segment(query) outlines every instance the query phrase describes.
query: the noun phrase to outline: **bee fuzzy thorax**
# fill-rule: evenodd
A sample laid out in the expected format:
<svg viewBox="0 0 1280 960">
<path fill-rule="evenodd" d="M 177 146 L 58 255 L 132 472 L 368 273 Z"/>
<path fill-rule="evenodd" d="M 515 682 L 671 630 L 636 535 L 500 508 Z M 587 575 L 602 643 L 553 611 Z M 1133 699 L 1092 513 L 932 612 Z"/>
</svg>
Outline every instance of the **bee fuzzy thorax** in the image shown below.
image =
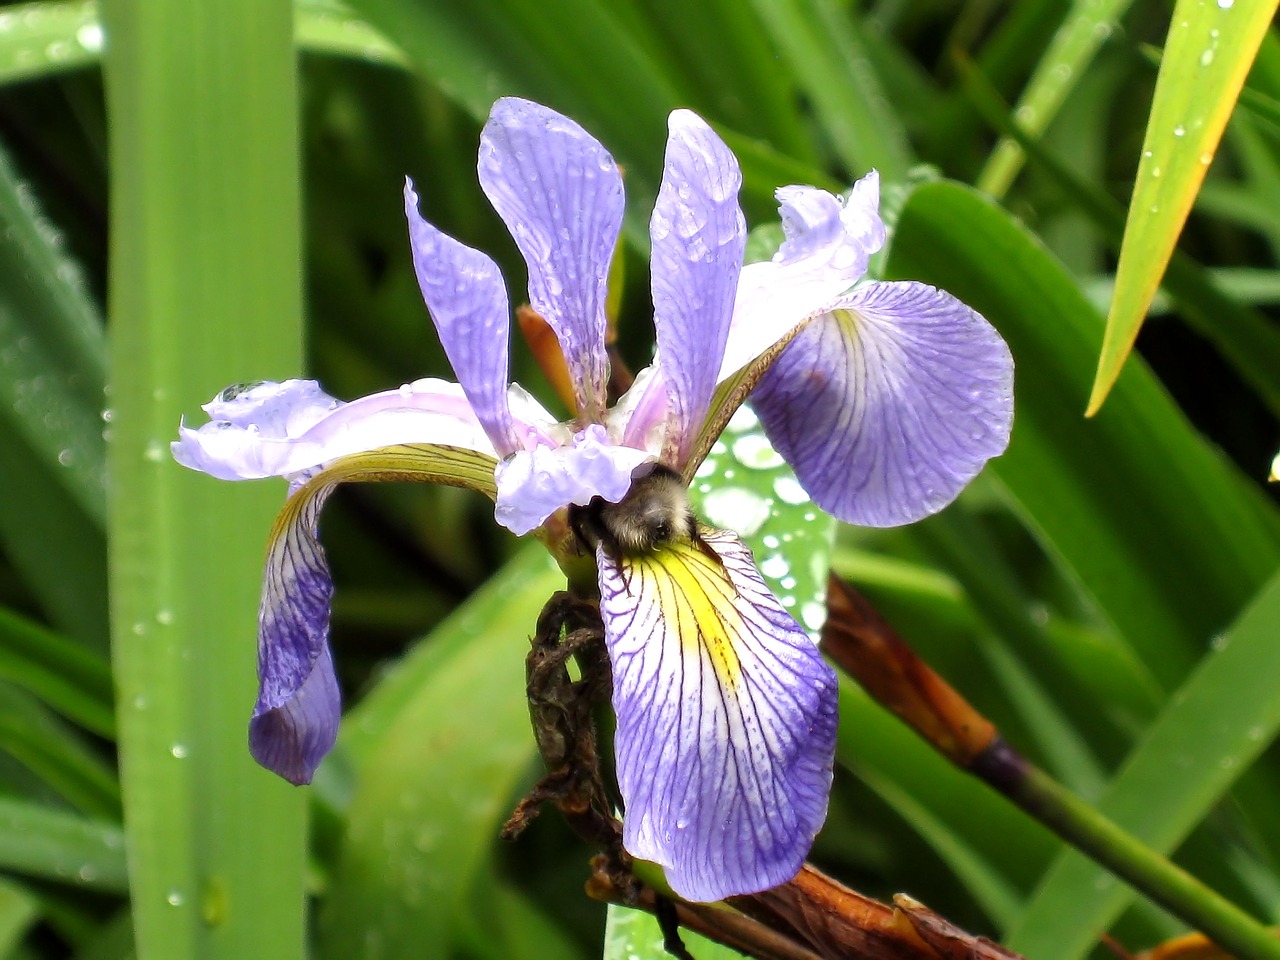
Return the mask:
<svg viewBox="0 0 1280 960">
<path fill-rule="evenodd" d="M 652 472 L 635 479 L 627 494 L 616 504 L 597 498 L 580 510 L 574 520 L 574 527 L 580 538 L 591 548 L 601 544 L 615 553 L 631 555 L 649 553 L 663 543 L 687 541 L 695 537 L 696 528 L 686 488 L 679 475 L 663 467 L 655 467 Z"/>
</svg>

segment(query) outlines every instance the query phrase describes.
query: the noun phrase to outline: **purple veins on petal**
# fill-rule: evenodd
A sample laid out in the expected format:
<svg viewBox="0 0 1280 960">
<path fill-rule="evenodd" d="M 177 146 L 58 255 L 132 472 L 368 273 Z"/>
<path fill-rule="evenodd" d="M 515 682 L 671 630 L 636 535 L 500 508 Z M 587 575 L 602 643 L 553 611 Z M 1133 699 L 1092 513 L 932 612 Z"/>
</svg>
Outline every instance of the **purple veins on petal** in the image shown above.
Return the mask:
<svg viewBox="0 0 1280 960">
<path fill-rule="evenodd" d="M 1004 451 L 1011 431 L 1013 361 L 1006 344 L 984 318 L 947 293 L 917 282 L 881 282 L 864 285 L 832 304 L 830 311 L 810 322 L 786 348 L 752 393 L 751 402 L 776 450 L 792 465 L 801 483 L 821 508 L 847 522 L 868 526 L 892 526 L 914 521 L 946 507 L 991 458 Z"/>
<path fill-rule="evenodd" d="M 560 341 L 575 390 L 579 416 L 590 422 L 602 422 L 608 366 L 604 343 L 608 273 L 623 217 L 624 199 L 621 176 L 615 162 L 603 146 L 575 122 L 542 105 L 514 98 L 497 100 L 481 135 L 478 171 L 482 188 L 507 226 L 528 265 L 530 304 L 551 326 Z"/>
<path fill-rule="evenodd" d="M 499 269 L 493 259 L 439 231 L 421 216 L 411 180 L 405 179 L 404 199 L 415 271 L 423 297 L 450 362 L 475 413 L 500 456 L 505 456 L 519 448 L 507 398 L 510 318 L 507 294 Z"/>
<path fill-rule="evenodd" d="M 674 891 L 698 902 L 754 892 L 785 882 L 797 873 L 825 817 L 832 773 L 836 727 L 836 677 L 811 640 L 765 587 L 749 551 L 734 534 L 709 530 L 704 538 L 720 560 L 719 564 L 693 543 L 668 543 L 651 554 L 614 559 L 604 547 L 598 550 L 602 614 L 613 671 L 618 779 L 624 801 L 624 845 L 633 855 L 660 863 Z"/>
<path fill-rule="evenodd" d="M 667 383 L 674 421 L 668 439 L 667 462 L 682 465 L 690 443 L 707 412 L 727 339 L 746 240 L 745 221 L 737 200 L 742 177 L 735 157 L 708 125 L 688 110 L 671 113 L 663 179 L 651 220 L 652 261 L 651 278 L 658 351 L 656 361 Z"/>
<path fill-rule="evenodd" d="M 329 617 L 333 586 L 324 552 L 317 535 L 318 514 L 337 483 L 309 484 L 290 498 L 278 519 L 269 544 L 259 616 L 259 694 L 250 724 L 250 749 L 257 762 L 295 784 L 309 783 L 317 766 L 336 741 L 341 709 L 340 697 L 328 644 Z"/>
</svg>

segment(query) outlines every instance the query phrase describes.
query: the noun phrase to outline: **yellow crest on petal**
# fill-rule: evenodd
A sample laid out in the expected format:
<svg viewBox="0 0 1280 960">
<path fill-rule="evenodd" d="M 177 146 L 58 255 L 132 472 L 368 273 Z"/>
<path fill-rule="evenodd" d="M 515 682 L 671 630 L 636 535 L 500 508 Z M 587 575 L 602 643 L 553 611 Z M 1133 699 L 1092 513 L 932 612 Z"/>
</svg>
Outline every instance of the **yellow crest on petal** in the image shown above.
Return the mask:
<svg viewBox="0 0 1280 960">
<path fill-rule="evenodd" d="M 735 645 L 746 629 L 742 616 L 735 606 L 737 594 L 722 564 L 705 547 L 689 541 L 664 543 L 649 553 L 626 558 L 622 565 L 632 587 L 661 606 L 661 620 L 678 636 L 682 654 L 689 658 L 704 653 L 722 686 L 731 691 L 737 684 L 742 669 Z"/>
</svg>

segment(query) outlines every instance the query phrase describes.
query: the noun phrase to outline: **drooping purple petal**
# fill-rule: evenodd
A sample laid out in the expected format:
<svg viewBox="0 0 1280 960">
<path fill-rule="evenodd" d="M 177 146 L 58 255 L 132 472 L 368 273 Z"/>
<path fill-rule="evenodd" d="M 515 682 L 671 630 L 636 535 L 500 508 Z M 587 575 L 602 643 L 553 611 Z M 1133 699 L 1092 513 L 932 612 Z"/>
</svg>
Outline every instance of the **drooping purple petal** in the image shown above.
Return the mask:
<svg viewBox="0 0 1280 960">
<path fill-rule="evenodd" d="M 574 436 L 571 442 L 562 446 L 538 446 L 518 453 L 499 464 L 496 470 L 497 493 L 495 519 L 519 537 L 539 526 L 557 510 L 570 504 L 585 505 L 597 495 L 611 502 L 619 501 L 630 487 L 633 469 L 652 458 L 645 451 L 611 443 L 603 426 L 594 423 Z"/>
<path fill-rule="evenodd" d="M 764 352 L 798 324 L 826 307 L 835 297 L 848 289 L 865 273 L 870 255 L 883 245 L 886 233 L 878 212 L 878 176 L 874 170 L 856 184 L 847 199 L 810 186 L 786 186 L 777 191 L 785 240 L 771 261 L 749 264 L 742 269 L 736 298 L 733 319 L 718 380 L 722 380 Z"/>
<path fill-rule="evenodd" d="M 704 535 L 719 564 L 694 544 L 671 543 L 650 554 L 616 559 L 602 546 L 598 551 L 603 622 L 614 674 L 617 769 L 624 805 L 624 845 L 631 854 L 661 864 L 674 891 L 690 900 L 709 901 L 755 892 L 789 880 L 801 866 L 826 813 L 836 734 L 836 677 L 809 638 L 766 588 L 748 550 L 734 534 L 716 531 Z"/>
<path fill-rule="evenodd" d="M 946 292 L 915 282 L 870 283 L 835 302 L 828 313 L 810 322 L 772 365 L 750 400 L 775 448 L 794 468 L 799 480 L 820 507 L 844 521 L 867 526 L 892 526 L 915 521 L 948 505 L 990 458 L 1006 449 L 1012 422 L 1012 358 L 1005 343 L 985 319 Z"/>
<path fill-rule="evenodd" d="M 729 329 L 746 239 L 745 221 L 737 201 L 742 178 L 736 159 L 712 129 L 691 111 L 679 109 L 670 115 L 664 174 L 650 224 L 652 248 L 651 280 L 658 350 L 656 362 L 666 382 L 671 402 L 672 421 L 664 461 L 681 467 L 693 435 L 702 422 L 713 393 Z"/>
<path fill-rule="evenodd" d="M 604 343 L 607 278 L 622 219 L 625 201 L 620 173 L 610 154 L 578 124 L 546 107 L 518 98 L 497 100 L 482 133 L 478 166 L 480 183 L 519 246 L 528 266 L 530 304 L 552 326 L 561 344 L 574 386 L 579 415 L 590 422 L 602 422 L 608 366 Z"/>
<path fill-rule="evenodd" d="M 507 400 L 510 320 L 508 297 L 499 269 L 490 257 L 440 232 L 420 215 L 412 182 L 406 179 L 404 190 L 405 212 L 409 227 L 413 261 L 422 295 L 450 362 L 477 417 L 500 456 L 507 456 L 519 447 Z"/>
<path fill-rule="evenodd" d="M 390 391 L 377 393 L 345 404 L 321 394 L 312 380 L 257 384 L 229 402 L 225 391 L 204 409 L 219 417 L 197 429 L 180 426 L 180 440 L 171 445 L 172 455 L 181 464 L 222 479 L 251 479 L 272 476 L 295 477 L 337 458 L 364 451 L 406 443 L 429 443 L 467 448 L 494 455 L 494 449 L 459 385 L 436 379 L 423 379 Z M 509 405 L 515 410 L 514 431 L 533 440 L 544 435 L 552 417 L 523 391 L 512 387 Z"/>
<path fill-rule="evenodd" d="M 304 488 L 288 500 L 274 527 L 268 550 L 259 615 L 259 695 L 250 724 L 250 749 L 257 762 L 294 784 L 309 783 L 316 768 L 336 741 L 341 705 L 328 644 L 328 629 L 333 586 L 324 552 L 317 536 L 318 514 L 337 484 L 320 482 Z"/>
</svg>

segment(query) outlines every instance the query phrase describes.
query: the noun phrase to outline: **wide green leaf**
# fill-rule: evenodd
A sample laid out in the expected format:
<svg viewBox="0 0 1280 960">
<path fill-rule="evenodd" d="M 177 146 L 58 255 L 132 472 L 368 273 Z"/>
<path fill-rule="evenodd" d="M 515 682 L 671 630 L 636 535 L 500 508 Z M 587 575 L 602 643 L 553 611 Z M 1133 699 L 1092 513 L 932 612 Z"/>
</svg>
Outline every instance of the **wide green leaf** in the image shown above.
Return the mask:
<svg viewBox="0 0 1280 960">
<path fill-rule="evenodd" d="M 1143 364 L 1134 362 L 1119 381 L 1106 412 L 1087 422 L 1080 417 L 1092 374 L 1092 344 L 1102 323 L 1063 268 L 1011 217 L 973 191 L 951 183 L 933 183 L 914 190 L 902 212 L 886 268 L 888 275 L 919 279 L 949 290 L 989 318 L 1009 343 L 1015 360 L 1016 417 L 1010 449 L 988 467 L 1039 539 L 1167 691 L 1177 685 L 1212 637 L 1261 586 L 1280 562 L 1280 528 L 1275 511 L 1220 454 L 1201 439 Z"/>
<path fill-rule="evenodd" d="M 483 871 L 517 785 L 523 781 L 536 754 L 525 695 L 524 658 L 539 610 L 553 592 L 563 587 L 563 577 L 540 547 L 533 547 L 448 619 L 347 721 L 341 749 L 332 762 L 349 765 L 359 776 L 346 813 L 346 832 L 320 915 L 320 955 L 335 958 L 421 956 L 448 956 L 473 884 Z"/>
</svg>

